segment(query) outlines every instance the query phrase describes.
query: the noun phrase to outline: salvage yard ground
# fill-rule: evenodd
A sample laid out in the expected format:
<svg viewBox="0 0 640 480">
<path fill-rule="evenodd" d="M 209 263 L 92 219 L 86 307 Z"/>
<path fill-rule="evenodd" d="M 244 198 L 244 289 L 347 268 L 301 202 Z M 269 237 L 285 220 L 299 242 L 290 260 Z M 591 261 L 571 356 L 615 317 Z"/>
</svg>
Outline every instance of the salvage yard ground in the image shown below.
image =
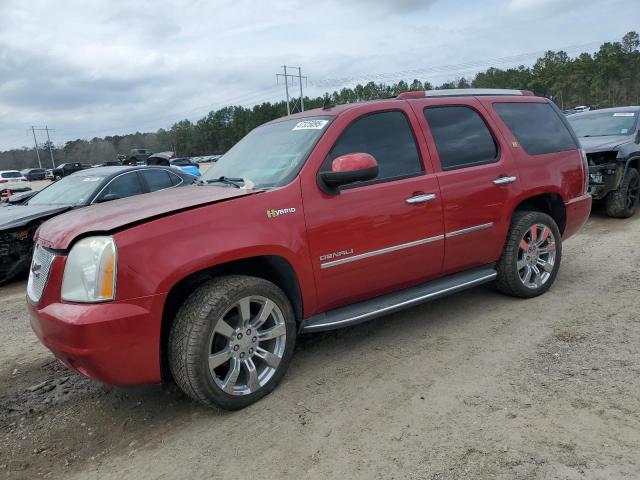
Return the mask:
<svg viewBox="0 0 640 480">
<path fill-rule="evenodd" d="M 502 296 L 490 287 L 479 288 L 352 328 L 300 338 L 291 368 L 280 387 L 268 397 L 241 412 L 226 412 L 205 409 L 173 390 L 153 386 L 131 389 L 104 387 L 76 375 L 58 364 L 31 332 L 24 303 L 25 280 L 0 287 L 0 478 L 137 478 L 279 478 L 514 479 L 638 479 L 640 473 L 640 216 L 630 220 L 609 219 L 598 209 L 581 233 L 567 242 L 557 282 L 548 294 L 526 301 Z"/>
</svg>

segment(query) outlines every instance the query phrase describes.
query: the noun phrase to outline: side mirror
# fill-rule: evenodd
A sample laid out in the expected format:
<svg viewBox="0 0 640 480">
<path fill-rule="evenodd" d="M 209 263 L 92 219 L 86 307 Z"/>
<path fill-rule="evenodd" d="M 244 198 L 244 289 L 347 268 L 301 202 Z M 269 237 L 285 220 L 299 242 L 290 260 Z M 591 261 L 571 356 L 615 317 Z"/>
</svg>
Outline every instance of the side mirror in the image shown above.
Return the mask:
<svg viewBox="0 0 640 480">
<path fill-rule="evenodd" d="M 336 194 L 340 186 L 356 182 L 371 180 L 377 177 L 378 173 L 378 163 L 372 155 L 365 153 L 352 153 L 335 158 L 332 163 L 330 171 L 324 171 L 319 173 L 319 183 L 321 188 L 325 193 Z"/>
<path fill-rule="evenodd" d="M 116 200 L 122 198 L 118 195 L 113 193 L 109 193 L 98 199 L 96 203 L 102 203 L 114 200 Z"/>
</svg>

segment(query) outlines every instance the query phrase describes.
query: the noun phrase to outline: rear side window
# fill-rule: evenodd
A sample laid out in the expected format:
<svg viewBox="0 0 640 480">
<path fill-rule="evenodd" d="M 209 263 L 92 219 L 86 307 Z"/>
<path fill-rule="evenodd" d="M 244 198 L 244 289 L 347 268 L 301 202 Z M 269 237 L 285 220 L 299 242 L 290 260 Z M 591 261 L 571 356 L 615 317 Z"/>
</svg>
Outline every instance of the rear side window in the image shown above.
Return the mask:
<svg viewBox="0 0 640 480">
<path fill-rule="evenodd" d="M 142 172 L 145 179 L 151 192 L 172 187 L 173 185 L 171 178 L 168 172 L 161 170 L 152 169 L 150 170 L 146 170 Z"/>
<path fill-rule="evenodd" d="M 339 156 L 351 153 L 367 153 L 373 156 L 378 163 L 379 171 L 376 181 L 411 176 L 421 173 L 423 169 L 412 132 L 405 115 L 399 111 L 390 111 L 366 115 L 358 119 L 347 128 L 332 149 L 324 168 L 328 170 L 331 166 L 331 161 Z"/>
<path fill-rule="evenodd" d="M 137 173 L 133 172 L 133 173 L 124 174 L 114 179 L 105 189 L 101 195 L 103 197 L 109 194 L 114 194 L 121 198 L 132 196 L 144 193 L 138 179 Z"/>
<path fill-rule="evenodd" d="M 524 149 L 530 155 L 537 155 L 572 150 L 578 148 L 571 134 L 553 107 L 546 103 L 497 103 L 493 105 L 498 114 L 512 132 Z"/>
<path fill-rule="evenodd" d="M 445 107 L 432 107 L 424 109 L 424 114 L 434 139 L 440 160 L 442 170 L 450 170 L 496 162 L 498 157 L 498 149 L 495 141 L 484 120 L 474 109 L 464 106 L 449 106 Z"/>
</svg>

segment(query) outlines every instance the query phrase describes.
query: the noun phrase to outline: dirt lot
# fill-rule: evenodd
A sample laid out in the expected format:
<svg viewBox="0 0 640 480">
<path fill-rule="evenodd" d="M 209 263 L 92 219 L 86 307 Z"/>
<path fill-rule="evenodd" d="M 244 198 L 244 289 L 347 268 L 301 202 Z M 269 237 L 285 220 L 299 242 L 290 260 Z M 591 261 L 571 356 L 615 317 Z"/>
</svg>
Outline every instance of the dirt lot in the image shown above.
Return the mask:
<svg viewBox="0 0 640 480">
<path fill-rule="evenodd" d="M 174 391 L 152 386 L 131 389 L 105 388 L 82 378 L 57 364 L 31 333 L 24 305 L 25 280 L 0 288 L 0 477 L 15 478 L 244 478 L 549 479 L 603 479 L 640 478 L 640 221 L 607 219 L 597 211 L 582 233 L 566 243 L 562 268 L 554 289 L 540 298 L 523 301 L 502 296 L 489 287 L 479 288 L 350 329 L 301 338 L 292 367 L 282 384 L 271 396 L 243 411 L 231 413 L 201 408 Z"/>
</svg>

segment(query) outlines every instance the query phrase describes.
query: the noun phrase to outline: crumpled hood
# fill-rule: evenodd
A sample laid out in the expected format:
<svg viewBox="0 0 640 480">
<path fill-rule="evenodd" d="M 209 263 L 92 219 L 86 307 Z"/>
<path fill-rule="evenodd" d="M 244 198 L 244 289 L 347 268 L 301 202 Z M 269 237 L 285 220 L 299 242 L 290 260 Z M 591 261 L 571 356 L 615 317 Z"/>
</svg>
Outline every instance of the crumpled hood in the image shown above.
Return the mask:
<svg viewBox="0 0 640 480">
<path fill-rule="evenodd" d="M 36 241 L 45 246 L 56 249 L 67 249 L 73 239 L 80 235 L 91 232 L 98 232 L 105 233 L 115 231 L 127 226 L 180 211 L 261 192 L 261 190 L 254 190 L 238 189 L 230 187 L 206 186 L 190 186 L 187 187 L 165 190 L 94 205 L 67 213 L 56 217 L 44 223 L 40 228 L 36 236 Z"/>
<path fill-rule="evenodd" d="M 582 146 L 586 153 L 614 150 L 621 145 L 632 141 L 634 139 L 629 136 L 604 136 L 600 137 L 580 137 L 579 139 Z"/>
<path fill-rule="evenodd" d="M 67 211 L 73 207 L 70 205 L 4 205 L 0 207 L 0 229 L 5 230 L 25 226 L 33 220 L 43 219 Z"/>
</svg>

